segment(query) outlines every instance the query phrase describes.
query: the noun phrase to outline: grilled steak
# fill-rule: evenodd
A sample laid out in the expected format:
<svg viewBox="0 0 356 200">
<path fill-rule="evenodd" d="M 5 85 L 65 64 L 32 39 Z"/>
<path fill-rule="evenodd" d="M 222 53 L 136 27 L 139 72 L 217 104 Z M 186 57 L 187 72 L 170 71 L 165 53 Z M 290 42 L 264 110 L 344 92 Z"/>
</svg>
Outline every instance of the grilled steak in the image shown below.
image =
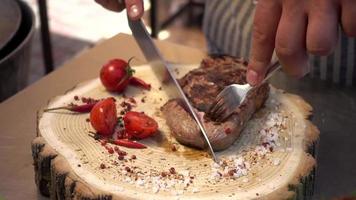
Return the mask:
<svg viewBox="0 0 356 200">
<path fill-rule="evenodd" d="M 235 83 L 242 84 L 246 83 L 246 63 L 239 59 L 227 56 L 210 56 L 202 61 L 200 68 L 191 71 L 179 80 L 180 85 L 194 107 L 203 115 L 204 123 L 210 142 L 215 150 L 223 150 L 227 148 L 238 138 L 246 123 L 257 110 L 261 107 L 268 96 L 269 88 L 268 84 L 263 84 L 253 91 L 247 96 L 246 101 L 237 108 L 234 113 L 223 122 L 216 122 L 204 115 L 213 101 L 220 91 L 226 86 Z M 205 142 L 196 123 L 178 100 L 172 99 L 167 102 L 162 108 L 163 113 L 174 137 L 181 143 L 190 146 L 200 148 L 205 148 Z"/>
</svg>

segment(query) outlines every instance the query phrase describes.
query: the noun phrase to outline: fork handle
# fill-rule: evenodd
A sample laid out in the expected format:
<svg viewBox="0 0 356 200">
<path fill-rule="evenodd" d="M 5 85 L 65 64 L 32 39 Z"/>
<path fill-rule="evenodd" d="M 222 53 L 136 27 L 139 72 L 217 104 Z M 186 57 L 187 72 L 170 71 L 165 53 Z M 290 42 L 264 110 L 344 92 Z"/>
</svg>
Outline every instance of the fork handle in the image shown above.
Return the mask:
<svg viewBox="0 0 356 200">
<path fill-rule="evenodd" d="M 268 69 L 265 77 L 261 83 L 262 84 L 266 82 L 274 73 L 280 69 L 281 69 L 281 66 L 278 60 L 274 61 L 270 66 L 269 69 Z"/>
</svg>

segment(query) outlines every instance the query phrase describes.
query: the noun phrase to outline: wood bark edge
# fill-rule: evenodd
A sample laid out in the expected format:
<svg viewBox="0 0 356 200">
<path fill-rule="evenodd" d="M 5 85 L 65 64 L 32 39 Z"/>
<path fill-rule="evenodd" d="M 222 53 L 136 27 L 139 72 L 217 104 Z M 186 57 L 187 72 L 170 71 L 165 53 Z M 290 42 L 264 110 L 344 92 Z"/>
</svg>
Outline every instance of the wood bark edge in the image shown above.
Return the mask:
<svg viewBox="0 0 356 200">
<path fill-rule="evenodd" d="M 107 200 L 112 199 L 112 195 L 99 190 L 94 188 L 87 184 L 79 177 L 73 172 L 66 159 L 62 156 L 57 153 L 54 149 L 50 147 L 42 137 L 36 137 L 32 142 L 32 154 L 34 161 L 35 177 L 35 181 L 38 188 L 42 195 L 50 197 L 50 199 L 74 199 L 103 200 Z"/>
</svg>

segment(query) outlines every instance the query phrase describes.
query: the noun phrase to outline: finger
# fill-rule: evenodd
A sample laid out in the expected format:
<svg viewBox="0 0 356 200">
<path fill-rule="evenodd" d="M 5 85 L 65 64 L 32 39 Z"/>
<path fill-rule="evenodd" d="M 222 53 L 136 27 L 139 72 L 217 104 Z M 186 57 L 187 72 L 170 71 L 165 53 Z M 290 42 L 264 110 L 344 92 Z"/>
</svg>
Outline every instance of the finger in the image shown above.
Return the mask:
<svg viewBox="0 0 356 200">
<path fill-rule="evenodd" d="M 296 0 L 283 0 L 283 6 L 281 19 L 278 28 L 276 38 L 276 52 L 280 62 L 282 64 L 284 71 L 288 74 L 297 78 L 304 76 L 309 70 L 308 57 L 306 51 L 306 31 L 307 17 L 304 11 L 304 1 Z"/>
<path fill-rule="evenodd" d="M 117 0 L 95 0 L 95 2 L 99 4 L 105 8 L 109 10 L 118 12 L 123 10 L 125 8 L 124 4 L 119 4 Z"/>
<path fill-rule="evenodd" d="M 355 22 L 356 16 L 356 4 L 355 0 L 342 0 L 341 3 L 341 16 L 342 26 L 344 31 L 348 36 L 352 37 L 356 37 L 356 20 Z"/>
<path fill-rule="evenodd" d="M 320 55 L 325 56 L 330 54 L 334 49 L 338 40 L 338 5 L 332 1 L 326 0 L 319 0 L 315 1 L 308 1 L 309 5 L 308 6 L 308 19 L 307 36 L 306 43 L 308 52 L 309 52 L 315 55 Z"/>
<path fill-rule="evenodd" d="M 129 16 L 131 20 L 136 20 L 140 19 L 143 15 L 144 14 L 143 1 L 141 0 L 125 0 L 126 8 Z"/>
<path fill-rule="evenodd" d="M 252 46 L 250 54 L 250 60 L 248 68 L 247 77 L 248 83 L 252 85 L 256 85 L 260 83 L 263 79 L 267 70 L 266 68 L 269 64 L 273 53 L 275 41 L 275 37 L 281 13 L 281 6 L 279 2 L 275 0 L 264 0 L 258 2 L 254 18 L 252 38 Z"/>
</svg>

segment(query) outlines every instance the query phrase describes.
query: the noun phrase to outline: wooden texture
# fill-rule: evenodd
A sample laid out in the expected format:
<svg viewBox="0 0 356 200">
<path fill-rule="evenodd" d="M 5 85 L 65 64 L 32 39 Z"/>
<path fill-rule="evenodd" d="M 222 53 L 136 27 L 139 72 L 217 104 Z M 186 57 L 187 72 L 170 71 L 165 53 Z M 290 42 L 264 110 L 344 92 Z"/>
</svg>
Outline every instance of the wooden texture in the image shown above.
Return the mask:
<svg viewBox="0 0 356 200">
<path fill-rule="evenodd" d="M 311 174 L 315 161 L 311 155 L 307 153 L 308 149 L 318 139 L 318 130 L 306 119 L 311 113 L 312 108 L 298 96 L 286 93 L 273 88 L 264 108 L 258 112 L 248 124 L 240 139 L 236 141 L 232 147 L 218 154 L 221 160 L 227 161 L 233 157 L 243 158 L 250 166 L 245 174 L 234 178 L 224 177 L 216 179 L 212 175 L 215 168 L 212 161 L 206 153 L 179 145 L 174 139 L 170 137 L 169 130 L 160 112 L 160 108 L 170 97 L 169 88 L 158 89 L 162 86 L 147 66 L 136 67 L 136 75 L 152 83 L 153 89 L 148 93 L 136 88 L 129 87 L 125 95 L 134 97 L 138 102 L 145 96 L 145 103 L 138 103 L 134 110 L 143 111 L 157 120 L 160 126 L 160 134 L 152 138 L 141 141 L 149 147 L 143 150 L 124 149 L 131 155 L 136 155 L 137 159 L 128 161 L 125 165 L 145 173 L 156 174 L 146 178 L 152 182 L 152 176 L 160 177 L 164 181 L 160 173 L 174 167 L 177 173 L 185 176 L 194 177 L 194 181 L 188 186 L 176 183 L 172 188 L 160 187 L 148 181 L 142 184 L 139 180 L 128 179 L 117 156 L 108 154 L 100 144 L 88 135 L 88 131 L 92 131 L 90 124 L 86 122 L 87 114 L 75 114 L 68 112 L 62 112 L 43 113 L 39 114 L 38 137 L 32 143 L 33 158 L 35 163 L 36 183 L 42 194 L 49 195 L 53 199 L 166 199 L 173 196 L 182 199 L 252 199 L 256 198 L 267 199 L 307 198 L 311 188 L 307 176 Z M 110 96 L 101 85 L 99 80 L 95 79 L 78 86 L 64 95 L 51 100 L 48 107 L 56 107 L 72 102 L 74 95 L 99 98 Z M 273 116 L 283 116 L 283 122 L 273 151 L 265 153 L 262 157 L 257 156 L 256 149 L 262 148 L 261 131 Z M 196 66 L 178 66 L 180 76 Z M 122 101 L 123 97 L 118 95 L 114 95 L 118 102 Z M 99 168 L 102 163 L 108 164 L 106 169 Z M 172 144 L 177 147 L 177 151 L 171 151 Z M 109 165 L 117 161 L 119 165 Z M 302 177 L 306 183 L 302 184 Z"/>
</svg>

